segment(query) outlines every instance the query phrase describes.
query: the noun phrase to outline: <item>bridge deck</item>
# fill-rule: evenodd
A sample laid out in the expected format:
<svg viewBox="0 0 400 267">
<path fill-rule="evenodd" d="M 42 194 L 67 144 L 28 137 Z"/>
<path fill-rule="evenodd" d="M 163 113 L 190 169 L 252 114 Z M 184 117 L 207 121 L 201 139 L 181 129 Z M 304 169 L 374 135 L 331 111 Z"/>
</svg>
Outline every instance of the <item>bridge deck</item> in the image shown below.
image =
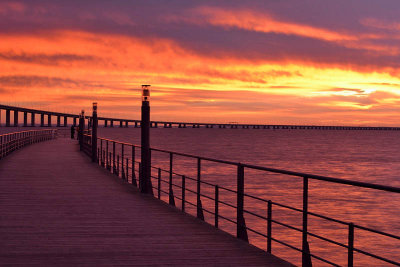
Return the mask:
<svg viewBox="0 0 400 267">
<path fill-rule="evenodd" d="M 134 188 L 125 184 L 104 170 L 93 165 L 86 156 L 79 152 L 76 143 L 65 138 L 32 145 L 14 153 L 0 161 L 0 264 L 37 265 L 144 265 L 234 265 L 247 266 L 251 265 L 284 266 L 289 264 L 250 245 L 216 229 L 157 200 L 141 194 Z"/>
</svg>

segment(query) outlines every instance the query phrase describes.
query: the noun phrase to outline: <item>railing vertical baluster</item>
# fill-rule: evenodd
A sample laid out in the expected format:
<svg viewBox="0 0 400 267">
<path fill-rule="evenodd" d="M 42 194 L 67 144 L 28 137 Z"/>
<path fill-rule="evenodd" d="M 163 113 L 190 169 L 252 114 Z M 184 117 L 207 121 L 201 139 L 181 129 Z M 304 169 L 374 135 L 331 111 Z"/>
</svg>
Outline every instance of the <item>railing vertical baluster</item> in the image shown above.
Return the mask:
<svg viewBox="0 0 400 267">
<path fill-rule="evenodd" d="M 109 153 L 109 143 L 107 139 L 106 141 L 106 169 L 109 169 L 109 159 L 108 161 Z"/>
<path fill-rule="evenodd" d="M 214 225 L 217 229 L 219 226 L 219 186 L 217 185 L 215 185 L 215 200 L 214 198 L 215 206 L 215 210 L 214 208 L 215 215 L 214 213 L 215 218 L 214 218 L 215 220 Z"/>
<path fill-rule="evenodd" d="M 271 253 L 272 249 L 272 213 L 272 201 L 270 200 L 268 200 L 268 204 L 267 227 L 267 252 Z"/>
<path fill-rule="evenodd" d="M 109 170 L 112 174 L 111 162 L 112 154 L 113 153 L 109 152 L 109 157 L 108 155 L 109 158 L 110 167 L 109 165 Z"/>
<path fill-rule="evenodd" d="M 182 211 L 185 212 L 185 189 L 186 191 L 185 186 L 186 188 L 185 183 L 185 175 L 182 175 L 182 193 L 181 191 L 182 195 Z"/>
<path fill-rule="evenodd" d="M 136 146 L 132 145 L 132 184 L 137 187 L 136 175 L 135 168 L 135 147 Z"/>
<path fill-rule="evenodd" d="M 353 267 L 353 263 L 354 245 L 354 225 L 353 223 L 349 223 L 348 241 L 348 267 Z"/>
<path fill-rule="evenodd" d="M 103 155 L 103 141 L 104 140 L 100 139 L 100 149 L 101 153 L 100 158 L 100 163 L 102 167 L 103 165 L 104 160 Z"/>
<path fill-rule="evenodd" d="M 120 161 L 120 157 L 121 156 L 117 155 L 117 159 L 116 170 L 115 174 L 119 177 L 119 169 Z"/>
<path fill-rule="evenodd" d="M 197 218 L 198 218 L 204 221 L 204 216 L 203 211 L 200 194 L 201 194 L 201 159 L 199 158 L 197 158 L 197 206 L 196 204 L 197 210 Z"/>
<path fill-rule="evenodd" d="M 308 267 L 312 266 L 312 262 L 311 259 L 309 246 L 308 241 L 308 188 L 308 178 L 306 175 L 303 179 L 303 213 L 302 238 L 302 266 L 304 267 Z"/>
<path fill-rule="evenodd" d="M 158 168 L 158 190 L 157 188 L 158 194 L 158 199 L 162 198 L 161 197 L 161 168 Z"/>
<path fill-rule="evenodd" d="M 125 176 L 124 165 L 124 144 L 122 144 L 121 159 L 121 178 L 125 180 Z"/>
<path fill-rule="evenodd" d="M 130 159 L 126 158 L 126 165 L 125 163 L 126 168 L 125 166 L 126 170 L 125 172 L 126 174 L 126 179 L 125 179 L 129 184 L 129 160 Z"/>
<path fill-rule="evenodd" d="M 112 166 L 113 164 L 112 169 L 114 174 L 116 172 L 115 167 L 116 163 L 115 165 L 115 155 L 116 157 L 115 150 L 116 146 L 115 141 L 113 141 L 113 145 L 112 160 Z"/>
<path fill-rule="evenodd" d="M 170 153 L 170 163 L 169 180 L 169 204 L 175 206 L 175 202 L 174 198 L 172 185 L 173 173 L 173 153 Z"/>
<path fill-rule="evenodd" d="M 244 240 L 248 242 L 248 239 L 246 226 L 244 216 L 244 166 L 238 163 L 237 168 L 237 238 Z"/>
</svg>

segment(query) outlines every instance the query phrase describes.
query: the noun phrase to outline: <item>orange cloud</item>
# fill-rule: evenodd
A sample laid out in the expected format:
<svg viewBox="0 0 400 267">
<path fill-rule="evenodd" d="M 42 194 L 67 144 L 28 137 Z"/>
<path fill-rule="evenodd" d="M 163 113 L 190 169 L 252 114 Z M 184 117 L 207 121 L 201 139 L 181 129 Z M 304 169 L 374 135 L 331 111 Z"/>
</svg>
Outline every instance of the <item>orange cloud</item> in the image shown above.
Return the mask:
<svg viewBox="0 0 400 267">
<path fill-rule="evenodd" d="M 385 73 L 364 73 L 353 70 L 326 66 L 317 68 L 309 64 L 296 61 L 290 62 L 251 62 L 233 57 L 223 58 L 215 58 L 193 52 L 168 39 L 157 38 L 145 39 L 120 35 L 97 34 L 79 31 L 55 31 L 44 32 L 40 35 L 2 35 L 0 46 L 0 92 L 4 102 L 18 102 L 22 105 L 62 111 L 69 109 L 76 113 L 82 108 L 90 110 L 91 101 L 99 101 L 101 114 L 126 118 L 139 118 L 140 97 L 139 86 L 143 83 L 153 84 L 152 105 L 153 118 L 161 120 L 232 121 L 262 123 L 314 123 L 330 121 L 351 124 L 351 120 L 367 121 L 364 111 L 372 111 L 381 107 L 391 107 L 395 105 L 393 93 L 399 89 L 400 79 Z M 352 89 L 355 85 L 366 97 L 373 96 L 375 103 L 362 102 L 367 98 L 355 98 Z M 381 122 L 383 116 L 393 116 L 388 112 L 377 116 L 374 120 L 376 124 Z M 332 88 L 344 88 L 328 95 L 322 93 Z M 389 97 L 383 98 L 383 92 L 392 93 Z M 381 95 L 373 94 L 378 87 Z"/>
</svg>

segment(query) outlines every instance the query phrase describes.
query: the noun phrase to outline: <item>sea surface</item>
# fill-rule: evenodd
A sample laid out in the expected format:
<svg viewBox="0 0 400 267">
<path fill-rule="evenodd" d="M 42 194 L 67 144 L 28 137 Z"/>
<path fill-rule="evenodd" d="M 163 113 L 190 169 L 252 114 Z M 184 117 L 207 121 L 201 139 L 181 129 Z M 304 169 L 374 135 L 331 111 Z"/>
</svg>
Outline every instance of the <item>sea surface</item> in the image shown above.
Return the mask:
<svg viewBox="0 0 400 267">
<path fill-rule="evenodd" d="M 151 128 L 151 147 L 198 156 L 292 171 L 332 177 L 396 187 L 400 187 L 400 131 L 316 130 L 261 129 Z M 309 179 L 309 211 L 345 222 L 400 236 L 400 194 Z M 245 168 L 245 193 L 249 195 L 302 210 L 302 193 L 303 179 L 299 177 L 252 170 Z M 354 233 L 355 239 L 354 244 L 355 248 L 400 262 L 400 240 L 373 233 L 356 228 Z M 201 160 L 201 180 L 236 191 L 237 170 L 235 165 L 215 163 Z M 309 215 L 309 232 L 346 245 L 348 241 L 348 226 Z M 347 266 L 347 248 L 343 247 L 309 236 L 309 244 L 311 253 L 342 266 Z M 174 172 L 173 184 L 181 186 L 182 175 L 186 175 L 186 188 L 196 192 L 196 182 L 189 179 L 197 177 L 197 159 L 179 156 L 174 156 L 173 168 Z M 267 221 L 252 214 L 267 216 L 267 203 L 250 197 L 245 197 L 245 210 L 252 213 L 245 213 L 246 226 L 265 235 L 267 234 Z M 116 128 L 100 128 L 97 136 L 140 145 L 140 128 Z M 299 212 L 272 205 L 272 220 L 301 229 L 303 215 Z M 301 233 L 273 222 L 272 227 L 272 237 L 297 248 L 301 248 Z M 272 240 L 272 253 L 297 265 L 301 265 L 301 253 Z M 152 165 L 162 169 L 162 180 L 169 181 L 169 154 L 152 151 Z M 202 204 L 204 209 L 214 213 L 214 201 L 206 197 L 214 198 L 215 187 L 202 183 Z M 394 266 L 359 253 L 354 252 L 354 266 Z M 248 230 L 249 242 L 265 250 L 267 246 L 267 239 Z M 220 215 L 235 221 L 236 210 L 220 202 L 219 209 Z M 228 204 L 236 205 L 236 195 L 229 191 L 220 189 L 220 200 Z M 236 226 L 220 217 L 219 222 L 220 228 L 235 235 Z M 179 187 L 174 187 L 176 206 L 181 207 L 180 197 L 182 193 Z M 196 195 L 187 190 L 185 198 L 188 202 L 196 203 Z M 211 224 L 215 223 L 213 214 L 204 212 L 205 220 Z M 313 266 L 328 266 L 323 262 L 313 258 Z M 190 204 L 186 204 L 186 211 L 195 215 L 196 211 Z M 132 155 L 130 147 L 125 146 L 124 151 L 125 158 Z M 162 190 L 168 191 L 168 183 L 161 182 Z M 136 149 L 135 160 L 140 161 L 140 150 Z M 162 199 L 168 202 L 168 195 L 162 192 Z M 157 169 L 152 169 L 152 176 L 157 177 Z M 157 178 L 152 181 L 154 187 L 157 187 Z M 121 152 L 121 147 L 117 143 L 116 150 Z M 105 149 L 105 142 L 101 148 Z"/>
</svg>

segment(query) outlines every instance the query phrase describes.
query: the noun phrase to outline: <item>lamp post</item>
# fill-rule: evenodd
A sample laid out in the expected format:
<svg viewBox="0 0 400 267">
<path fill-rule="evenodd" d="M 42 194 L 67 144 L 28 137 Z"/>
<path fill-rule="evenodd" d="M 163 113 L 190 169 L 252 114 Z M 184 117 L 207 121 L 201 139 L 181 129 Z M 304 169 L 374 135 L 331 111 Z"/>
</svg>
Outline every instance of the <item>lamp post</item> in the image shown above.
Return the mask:
<svg viewBox="0 0 400 267">
<path fill-rule="evenodd" d="M 97 110 L 97 102 L 94 102 L 93 105 L 92 124 L 92 138 L 91 142 L 92 146 L 92 162 L 97 162 L 97 129 L 98 125 Z"/>
<path fill-rule="evenodd" d="M 150 96 L 150 85 L 142 85 L 142 96 L 141 119 L 141 173 L 139 183 L 140 191 L 143 193 L 147 193 L 152 194 L 151 175 L 151 163 L 150 140 L 150 102 L 149 104 Z"/>
</svg>

